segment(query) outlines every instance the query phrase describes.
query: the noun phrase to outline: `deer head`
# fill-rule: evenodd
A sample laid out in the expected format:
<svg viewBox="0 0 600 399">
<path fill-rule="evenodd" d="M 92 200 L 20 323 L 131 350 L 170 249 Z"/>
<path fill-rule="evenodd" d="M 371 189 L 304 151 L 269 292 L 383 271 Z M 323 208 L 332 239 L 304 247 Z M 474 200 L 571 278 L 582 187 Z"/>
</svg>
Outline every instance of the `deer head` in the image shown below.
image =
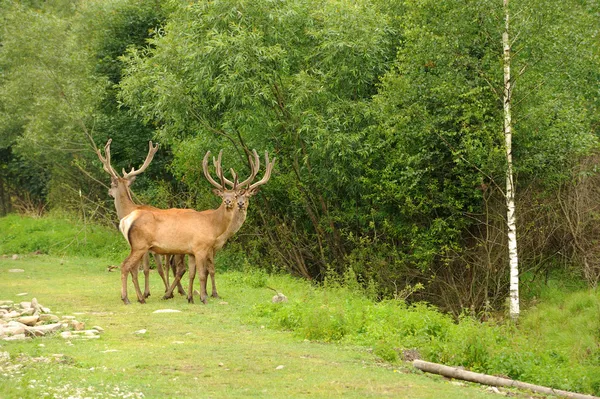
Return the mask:
<svg viewBox="0 0 600 399">
<path fill-rule="evenodd" d="M 128 189 L 138 175 L 144 172 L 148 167 L 158 149 L 158 145 L 153 146 L 152 141 L 149 142 L 149 149 L 148 154 L 142 166 L 138 169 L 132 168 L 130 172 L 126 172 L 124 168 L 122 171 L 123 177 L 119 176 L 111 164 L 110 146 L 113 139 L 109 139 L 104 149 L 105 157 L 103 157 L 99 149 L 95 149 L 100 160 L 103 165 L 103 169 L 111 176 L 111 187 L 108 192 L 111 197 L 116 198 L 119 196 L 119 190 Z"/>
<path fill-rule="evenodd" d="M 208 169 L 208 159 L 210 155 L 210 151 L 207 151 L 202 162 L 204 175 L 207 180 L 214 186 L 213 193 L 221 198 L 222 202 L 226 209 L 233 209 L 237 195 L 237 177 L 234 176 L 234 180 L 232 189 L 227 189 L 226 184 L 229 180 L 224 177 L 221 165 L 222 154 L 223 150 L 220 150 L 217 160 L 213 156 L 213 162 L 217 174 L 220 180 L 220 183 L 214 180 Z"/>
<path fill-rule="evenodd" d="M 265 161 L 266 167 L 264 176 L 261 180 L 250 185 L 258 173 L 260 168 L 260 160 L 256 150 L 253 150 L 251 155 L 249 155 L 248 159 L 251 171 L 250 177 L 238 184 L 238 178 L 236 173 L 232 168 L 230 170 L 234 180 L 233 182 L 224 177 L 222 181 L 231 187 L 231 190 L 236 191 L 236 199 L 239 210 L 246 210 L 249 204 L 249 198 L 255 195 L 259 190 L 260 186 L 266 184 L 270 178 L 273 167 L 275 163 L 275 158 L 270 163 L 268 153 L 269 152 L 265 151 Z M 220 171 L 220 158 L 215 163 L 215 168 Z"/>
</svg>

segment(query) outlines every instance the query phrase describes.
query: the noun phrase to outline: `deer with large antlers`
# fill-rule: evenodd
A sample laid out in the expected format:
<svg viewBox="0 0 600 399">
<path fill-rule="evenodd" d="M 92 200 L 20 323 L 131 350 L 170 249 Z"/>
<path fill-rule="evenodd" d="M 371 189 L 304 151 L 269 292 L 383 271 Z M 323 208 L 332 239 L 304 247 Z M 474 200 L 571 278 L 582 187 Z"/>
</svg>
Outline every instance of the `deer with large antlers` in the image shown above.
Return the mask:
<svg viewBox="0 0 600 399">
<path fill-rule="evenodd" d="M 114 198 L 114 202 L 117 215 L 120 220 L 134 211 L 140 209 L 158 209 L 147 205 L 136 204 L 132 199 L 130 187 L 136 178 L 147 169 L 158 149 L 158 145 L 154 146 L 150 140 L 149 145 L 149 150 L 146 158 L 142 166 L 136 170 L 134 167 L 129 173 L 123 169 L 121 177 L 111 165 L 111 159 L 110 146 L 113 139 L 109 139 L 104 148 L 104 157 L 98 148 L 96 151 L 97 155 L 103 165 L 103 169 L 110 175 L 111 181 L 111 186 L 109 190 L 109 195 Z M 165 262 L 165 268 L 158 254 L 153 254 L 157 265 L 157 269 L 163 281 L 166 290 L 170 288 L 168 273 L 168 262 Z M 149 255 L 147 252 L 142 259 L 143 269 L 145 277 L 145 288 L 143 296 L 146 298 L 150 296 L 149 279 Z M 183 288 L 180 283 L 178 286 L 179 292 L 185 294 Z"/>
<path fill-rule="evenodd" d="M 217 175 L 221 177 L 223 183 L 229 185 L 236 195 L 236 204 L 232 220 L 228 227 L 217 239 L 207 260 L 204 272 L 210 274 L 212 289 L 212 297 L 218 298 L 218 293 L 216 288 L 214 259 L 216 252 L 222 248 L 230 237 L 232 237 L 241 227 L 245 221 L 250 198 L 256 194 L 259 190 L 260 186 L 265 184 L 270 178 L 275 161 L 269 162 L 268 152 L 265 152 L 265 174 L 261 180 L 250 185 L 258 173 L 260 166 L 260 160 L 256 151 L 257 150 L 253 150 L 254 161 L 250 156 L 248 160 L 251 170 L 250 176 L 242 182 L 238 184 L 236 172 L 232 168 L 231 170 L 234 180 L 233 182 L 224 177 L 221 167 L 221 161 L 222 151 L 220 152 L 217 160 L 213 160 Z M 172 292 L 185 272 L 185 268 L 179 267 L 176 272 L 175 279 L 173 283 L 163 298 L 166 299 L 173 297 Z M 203 161 L 203 168 L 205 176 L 209 182 L 215 186 L 218 185 L 210 175 L 207 170 L 207 163 L 210 152 L 207 152 Z M 206 275 L 201 281 L 204 285 L 201 289 L 201 301 L 206 302 L 202 295 L 202 291 L 206 296 Z M 190 283 L 189 291 L 192 292 L 192 287 Z"/>
<path fill-rule="evenodd" d="M 207 299 L 206 282 L 210 269 L 210 265 L 214 260 L 215 249 L 220 243 L 219 238 L 225 234 L 233 220 L 235 213 L 235 203 L 240 189 L 234 180 L 232 189 L 227 189 L 223 172 L 220 166 L 220 159 L 216 162 L 220 183 L 215 182 L 208 171 L 208 157 L 211 152 L 207 152 L 203 161 L 203 169 L 206 179 L 217 189 L 213 192 L 222 198 L 222 202 L 219 208 L 200 212 L 187 209 L 136 209 L 120 221 L 120 230 L 131 246 L 131 252 L 121 265 L 122 299 L 125 304 L 129 303 L 127 296 L 127 276 L 131 273 L 139 303 L 145 302 L 140 290 L 134 271 L 135 267 L 146 252 L 150 251 L 160 254 L 187 254 L 194 257 L 194 263 L 190 262 L 188 302 L 193 303 L 193 284 L 196 272 L 198 270 L 201 289 L 200 298 L 205 304 Z M 270 176 L 271 164 L 268 174 L 259 182 L 253 184 L 248 190 L 253 191 L 259 186 L 266 183 Z M 251 179 L 247 179 L 248 183 L 253 179 L 256 173 Z"/>
</svg>

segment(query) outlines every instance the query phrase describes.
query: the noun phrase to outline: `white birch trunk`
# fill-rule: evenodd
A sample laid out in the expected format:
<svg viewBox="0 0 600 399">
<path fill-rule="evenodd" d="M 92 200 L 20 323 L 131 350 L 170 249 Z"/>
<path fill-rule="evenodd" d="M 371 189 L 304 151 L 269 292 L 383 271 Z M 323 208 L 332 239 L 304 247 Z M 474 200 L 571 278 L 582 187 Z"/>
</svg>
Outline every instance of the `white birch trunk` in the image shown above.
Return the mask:
<svg viewBox="0 0 600 399">
<path fill-rule="evenodd" d="M 506 199 L 507 209 L 508 243 L 510 274 L 510 316 L 513 320 L 517 320 L 520 312 L 519 303 L 519 284 L 518 261 L 515 209 L 515 189 L 513 175 L 512 152 L 512 138 L 511 101 L 511 76 L 510 72 L 511 52 L 509 37 L 509 17 L 508 0 L 503 0 L 503 5 L 505 16 L 505 30 L 502 36 L 503 51 L 504 79 L 504 127 L 505 145 L 507 165 L 506 178 Z"/>
</svg>

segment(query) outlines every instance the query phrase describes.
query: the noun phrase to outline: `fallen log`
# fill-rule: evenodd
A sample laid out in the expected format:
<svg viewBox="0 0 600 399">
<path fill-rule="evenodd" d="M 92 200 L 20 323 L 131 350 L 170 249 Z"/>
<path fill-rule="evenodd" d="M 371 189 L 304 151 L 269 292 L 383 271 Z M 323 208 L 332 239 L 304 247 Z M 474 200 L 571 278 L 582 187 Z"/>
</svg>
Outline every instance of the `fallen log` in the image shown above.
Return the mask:
<svg viewBox="0 0 600 399">
<path fill-rule="evenodd" d="M 599 397 L 555 389 L 523 382 L 506 378 L 498 377 L 469 371 L 457 368 L 419 360 L 413 360 L 413 366 L 423 371 L 441 375 L 450 378 L 458 379 L 488 385 L 493 386 L 510 387 L 514 387 L 522 389 L 526 389 L 538 393 L 547 394 L 577 399 L 600 399 Z"/>
</svg>

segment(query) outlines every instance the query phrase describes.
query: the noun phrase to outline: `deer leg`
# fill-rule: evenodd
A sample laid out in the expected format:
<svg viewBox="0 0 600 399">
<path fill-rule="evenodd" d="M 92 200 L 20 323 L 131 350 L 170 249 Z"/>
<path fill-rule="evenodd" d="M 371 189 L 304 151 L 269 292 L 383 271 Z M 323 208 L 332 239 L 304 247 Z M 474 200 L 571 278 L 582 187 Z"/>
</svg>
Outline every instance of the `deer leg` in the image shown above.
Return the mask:
<svg viewBox="0 0 600 399">
<path fill-rule="evenodd" d="M 149 275 L 150 270 L 149 265 L 149 254 L 147 251 L 142 258 L 143 271 L 145 279 L 145 288 L 143 296 L 143 298 L 147 298 L 150 296 Z"/>
<path fill-rule="evenodd" d="M 182 269 L 183 271 L 181 275 L 185 274 L 186 269 L 185 264 L 185 255 L 180 255 L 176 257 L 176 261 L 174 265 L 173 266 L 173 270 L 174 274 L 178 271 L 176 270 Z M 186 293 L 180 282 L 177 285 L 178 293 L 181 295 L 186 296 Z M 191 255 L 189 255 L 189 262 L 194 262 L 194 257 Z"/>
<path fill-rule="evenodd" d="M 168 268 L 167 270 L 166 277 L 165 275 L 165 271 L 161 260 L 161 256 L 157 254 L 154 253 L 153 255 L 156 265 L 157 270 L 164 284 L 165 288 L 165 292 L 167 291 L 169 287 L 168 278 Z"/>
<path fill-rule="evenodd" d="M 196 256 L 194 260 L 195 260 L 193 263 L 190 257 L 189 266 L 189 289 L 187 297 L 188 301 L 188 303 L 194 303 L 193 292 L 193 283 L 198 265 L 198 260 L 202 258 L 200 258 Z M 200 270 L 200 277 L 202 277 L 202 270 Z M 201 298 L 202 300 L 202 295 Z"/>
<path fill-rule="evenodd" d="M 131 272 L 133 285 L 136 292 L 136 294 L 139 303 L 145 303 L 145 298 L 142 293 L 139 282 L 138 276 L 138 272 L 139 272 L 138 268 L 132 268 Z"/>
<path fill-rule="evenodd" d="M 136 288 L 136 293 L 139 301 L 141 298 L 141 303 L 144 303 L 140 288 L 139 287 L 139 283 L 137 280 L 137 268 L 139 267 L 139 263 L 142 257 L 143 257 L 144 251 L 137 250 L 137 251 L 132 250 L 132 251 L 123 262 L 121 266 L 121 279 L 122 285 L 121 294 L 121 298 L 125 305 L 130 304 L 127 294 L 127 279 L 129 274 L 132 273 L 132 279 Z"/>
<path fill-rule="evenodd" d="M 212 292 L 211 296 L 214 298 L 219 298 L 219 296 L 217 292 L 215 278 L 215 270 L 214 257 L 214 253 L 209 257 L 208 266 L 208 272 L 210 275 L 211 280 Z"/>
<path fill-rule="evenodd" d="M 176 287 L 181 287 L 181 282 L 180 284 L 181 279 L 185 273 L 185 263 L 181 262 L 177 262 L 185 255 L 171 255 L 171 259 L 169 262 L 172 268 L 175 277 L 173 282 L 168 288 L 163 297 L 164 300 L 173 298 L 173 292 Z M 185 295 L 185 290 L 182 294 Z M 192 266 L 190 263 L 190 267 Z M 167 271 L 168 274 L 168 268 Z"/>
<path fill-rule="evenodd" d="M 194 254 L 195 260 L 195 269 L 197 269 L 199 274 L 200 286 L 200 297 L 201 301 L 205 304 L 207 303 L 207 297 L 208 297 L 206 288 L 207 282 L 208 271 L 207 270 L 207 264 L 208 252 L 201 251 Z M 188 298 L 190 297 L 190 293 L 193 293 L 193 289 L 192 284 L 193 280 L 191 277 Z M 190 274 L 191 272 L 191 262 L 190 264 Z"/>
</svg>

